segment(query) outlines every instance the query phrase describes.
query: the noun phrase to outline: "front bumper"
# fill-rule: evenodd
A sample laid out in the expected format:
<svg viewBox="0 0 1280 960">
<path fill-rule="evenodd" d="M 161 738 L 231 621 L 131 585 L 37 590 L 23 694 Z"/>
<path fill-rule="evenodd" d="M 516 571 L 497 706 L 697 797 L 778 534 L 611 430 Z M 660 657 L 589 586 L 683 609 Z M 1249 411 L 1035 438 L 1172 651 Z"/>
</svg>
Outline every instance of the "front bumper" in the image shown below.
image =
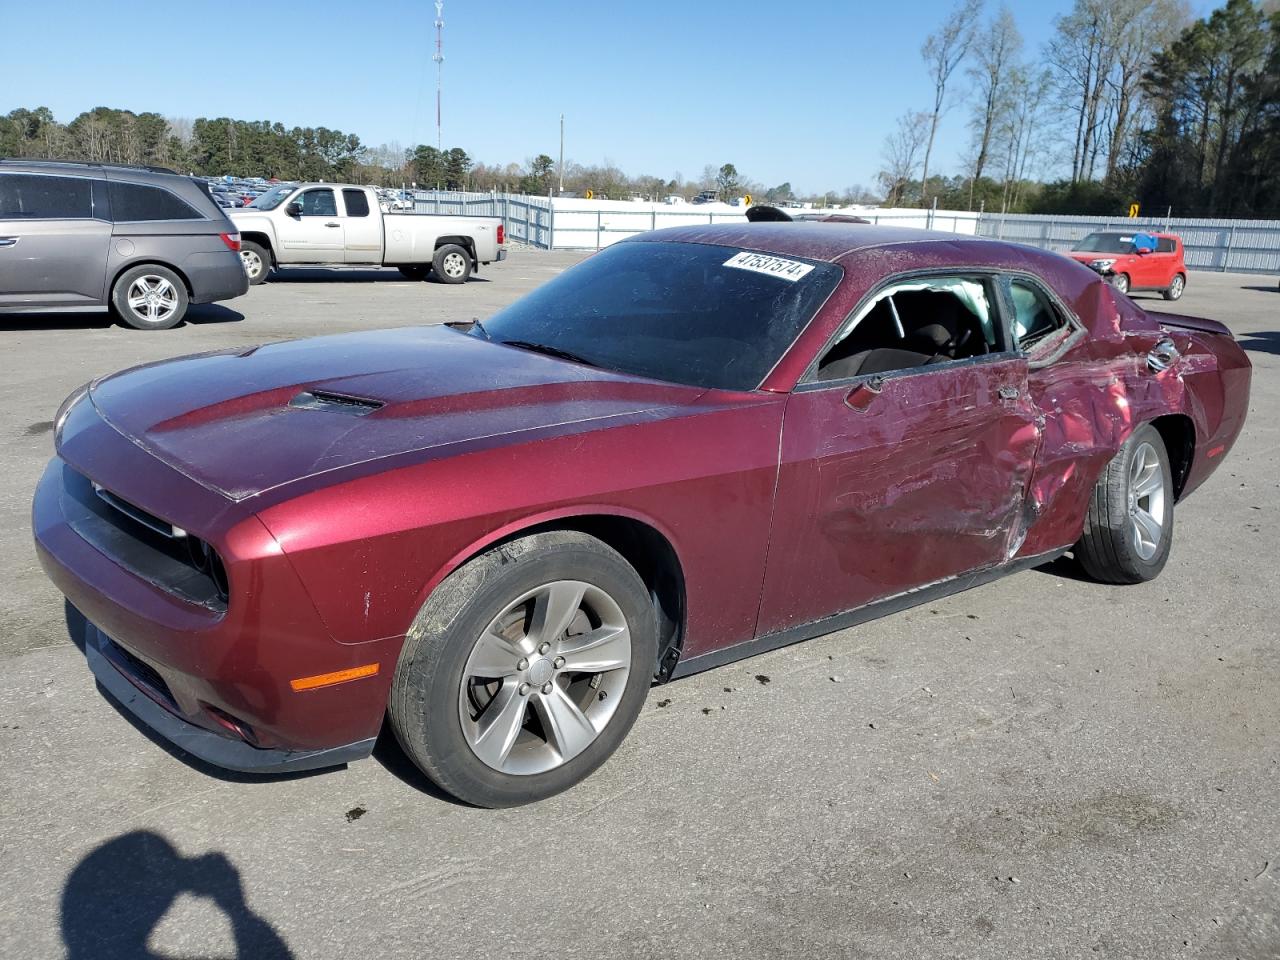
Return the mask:
<svg viewBox="0 0 1280 960">
<path fill-rule="evenodd" d="M 150 684 L 142 673 L 131 668 L 130 660 L 120 654 L 120 648 L 93 624 L 86 621 L 85 652 L 87 662 L 98 683 L 125 709 L 148 728 L 192 756 L 218 767 L 234 771 L 271 773 L 309 770 L 340 765 L 367 757 L 377 741 L 374 737 L 337 747 L 313 750 L 297 750 L 254 747 L 243 740 L 221 735 L 186 721 L 164 703 L 164 694 Z"/>
<path fill-rule="evenodd" d="M 57 456 L 51 462 L 34 493 L 32 520 L 37 556 L 50 579 L 96 629 L 89 662 L 106 689 L 159 734 L 212 763 L 242 770 L 295 769 L 339 763 L 365 753 L 380 730 L 402 638 L 340 644 L 320 620 L 313 603 L 278 544 L 253 515 L 202 488 L 128 442 L 97 415 L 91 402 L 83 401 L 69 413 Z M 84 510 L 85 476 L 155 516 L 181 516 L 190 533 L 214 544 L 225 561 L 233 595 L 220 611 L 183 596 L 165 580 L 86 524 Z M 373 661 L 379 665 L 377 675 L 299 693 L 291 680 L 350 669 Z M 142 704 L 137 698 L 139 674 L 150 676 L 165 695 Z M 125 653 L 102 671 L 95 656 L 114 647 Z M 114 639 L 111 647 L 101 643 L 96 631 Z"/>
</svg>

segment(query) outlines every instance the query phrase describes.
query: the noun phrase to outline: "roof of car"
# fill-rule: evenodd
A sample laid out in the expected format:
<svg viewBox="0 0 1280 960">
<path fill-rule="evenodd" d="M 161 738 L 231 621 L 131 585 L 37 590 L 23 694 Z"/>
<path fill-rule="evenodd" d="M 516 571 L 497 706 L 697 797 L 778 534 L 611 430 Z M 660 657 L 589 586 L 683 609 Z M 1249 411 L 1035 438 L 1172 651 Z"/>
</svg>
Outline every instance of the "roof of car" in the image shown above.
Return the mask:
<svg viewBox="0 0 1280 960">
<path fill-rule="evenodd" d="M 666 241 L 702 243 L 744 248 L 760 252 L 834 262 L 853 252 L 896 245 L 946 242 L 951 244 L 1002 245 L 1000 241 L 909 227 L 897 227 L 838 222 L 795 221 L 788 222 L 732 223 L 675 227 L 649 232 L 632 239 L 642 241 Z"/>
</svg>

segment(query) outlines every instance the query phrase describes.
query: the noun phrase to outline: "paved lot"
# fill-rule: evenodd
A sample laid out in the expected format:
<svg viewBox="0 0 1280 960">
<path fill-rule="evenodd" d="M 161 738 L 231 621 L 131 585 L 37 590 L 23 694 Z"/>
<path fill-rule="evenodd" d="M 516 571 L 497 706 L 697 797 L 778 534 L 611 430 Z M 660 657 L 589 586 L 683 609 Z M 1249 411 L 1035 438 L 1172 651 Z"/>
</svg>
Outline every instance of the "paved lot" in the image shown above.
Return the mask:
<svg viewBox="0 0 1280 960">
<path fill-rule="evenodd" d="M 2 319 L 0 498 L 0 907 L 0 957 L 136 957 L 147 947 L 162 956 L 437 957 L 514 955 L 574 957 L 1274 957 L 1280 954 L 1280 664 L 1275 614 L 1280 500 L 1280 297 L 1271 278 L 1195 274 L 1179 310 L 1229 321 L 1256 364 L 1251 419 L 1230 460 L 1178 513 L 1177 544 L 1164 576 L 1145 587 L 1102 587 L 1079 580 L 1063 561 L 932 605 L 656 689 L 622 751 L 583 787 L 535 807 L 493 813 L 460 807 L 434 793 L 390 746 L 346 770 L 260 781 L 193 767 L 139 731 L 98 694 L 68 634 L 62 599 L 40 574 L 29 543 L 28 498 L 50 449 L 49 422 L 61 398 L 89 377 L 145 360 L 266 339 L 482 316 L 579 258 L 518 253 L 464 288 L 402 282 L 396 274 L 315 271 L 265 286 L 176 330 L 146 335 L 83 318 Z"/>
</svg>

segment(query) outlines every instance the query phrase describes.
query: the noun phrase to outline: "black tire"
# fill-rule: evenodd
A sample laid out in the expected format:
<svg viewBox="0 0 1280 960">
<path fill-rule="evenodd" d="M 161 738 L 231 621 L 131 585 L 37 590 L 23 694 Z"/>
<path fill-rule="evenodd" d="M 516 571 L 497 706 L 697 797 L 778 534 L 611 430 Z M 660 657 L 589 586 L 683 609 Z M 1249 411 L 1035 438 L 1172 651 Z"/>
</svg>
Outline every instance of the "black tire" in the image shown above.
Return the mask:
<svg viewBox="0 0 1280 960">
<path fill-rule="evenodd" d="M 114 313 L 124 323 L 137 329 L 148 330 L 168 329 L 182 322 L 189 304 L 189 298 L 185 283 L 177 274 L 168 268 L 152 264 L 145 264 L 126 270 L 117 280 L 111 292 L 111 305 Z M 141 293 L 145 289 L 156 298 L 149 302 L 139 303 Z"/>
<path fill-rule="evenodd" d="M 1135 431 L 1103 471 L 1095 486 L 1086 515 L 1083 535 L 1074 548 L 1076 559 L 1090 577 L 1103 583 L 1132 584 L 1153 580 L 1163 570 L 1168 558 L 1174 534 L 1174 491 L 1169 457 L 1160 434 L 1151 424 L 1144 424 Z M 1142 503 L 1130 498 L 1135 458 L 1145 447 L 1155 452 L 1162 484 L 1162 494 L 1157 512 L 1161 515 L 1161 530 L 1152 555 L 1143 557 L 1136 535 L 1135 507 Z M 1146 498 L 1149 507 L 1154 505 L 1151 498 Z"/>
<path fill-rule="evenodd" d="M 432 268 L 428 265 L 404 265 L 397 268 L 406 279 L 413 281 L 424 281 Z"/>
<path fill-rule="evenodd" d="M 453 284 L 465 283 L 470 277 L 473 267 L 470 252 L 465 248 L 456 244 L 445 244 L 437 249 L 433 258 L 432 271 L 436 279 L 442 283 Z"/>
<path fill-rule="evenodd" d="M 1128 275 L 1124 273 L 1119 273 L 1112 276 L 1111 282 L 1114 288 L 1125 294 L 1130 293 L 1130 279 Z"/>
<path fill-rule="evenodd" d="M 240 253 L 251 286 L 264 283 L 272 269 L 272 260 L 270 251 L 254 241 L 242 241 Z"/>
<path fill-rule="evenodd" d="M 465 803 L 483 807 L 507 807 L 541 800 L 574 786 L 595 771 L 618 747 L 636 720 L 651 684 L 657 657 L 657 616 L 642 580 L 622 556 L 598 539 L 573 531 L 550 531 L 527 536 L 491 549 L 448 576 L 433 593 L 411 626 L 393 678 L 388 711 L 392 729 L 408 757 L 438 786 Z M 581 581 L 601 589 L 617 604 L 631 636 L 630 667 L 616 707 L 594 739 L 577 755 L 544 772 L 513 774 L 494 768 L 479 758 L 465 735 L 459 709 L 468 659 L 480 636 L 503 610 L 527 592 L 559 580 Z M 519 736 L 539 747 L 527 715 Z"/>
<path fill-rule="evenodd" d="M 1169 287 L 1161 293 L 1166 301 L 1176 301 L 1181 298 L 1185 290 L 1186 279 L 1184 275 L 1180 273 L 1175 275 Z"/>
</svg>

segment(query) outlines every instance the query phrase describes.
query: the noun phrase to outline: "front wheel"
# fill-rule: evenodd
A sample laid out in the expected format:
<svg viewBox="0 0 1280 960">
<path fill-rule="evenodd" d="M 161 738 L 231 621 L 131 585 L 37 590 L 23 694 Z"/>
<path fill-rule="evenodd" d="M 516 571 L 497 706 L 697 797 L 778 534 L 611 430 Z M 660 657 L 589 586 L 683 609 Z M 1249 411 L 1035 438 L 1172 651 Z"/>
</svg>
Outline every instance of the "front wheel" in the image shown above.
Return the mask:
<svg viewBox="0 0 1280 960">
<path fill-rule="evenodd" d="M 470 254 L 464 247 L 454 244 L 447 244 L 442 246 L 436 251 L 433 261 L 432 267 L 436 277 L 443 283 L 454 284 L 465 283 L 472 271 L 472 262 Z"/>
<path fill-rule="evenodd" d="M 1111 282 L 1114 288 L 1123 294 L 1128 294 L 1130 287 L 1130 279 L 1128 275 L 1123 273 L 1118 273 L 1113 276 Z"/>
<path fill-rule="evenodd" d="M 1185 289 L 1185 277 L 1181 274 L 1177 274 L 1172 280 L 1169 286 L 1163 293 L 1164 298 L 1168 301 L 1175 301 L 1181 298 Z"/>
<path fill-rule="evenodd" d="M 1083 535 L 1075 547 L 1076 558 L 1089 576 L 1101 582 L 1127 584 L 1149 581 L 1158 576 L 1167 561 L 1173 537 L 1174 495 L 1169 457 L 1160 434 L 1151 424 L 1144 424 L 1135 431 L 1102 473 L 1095 486 L 1086 515 Z"/>
<path fill-rule="evenodd" d="M 265 281 L 271 268 L 271 255 L 263 246 L 251 241 L 245 241 L 241 244 L 240 257 L 251 285 L 258 285 Z"/>
<path fill-rule="evenodd" d="M 146 264 L 128 270 L 120 276 L 112 290 L 111 303 L 115 314 L 127 324 L 137 329 L 154 330 L 171 328 L 181 322 L 188 307 L 189 299 L 184 281 L 170 269 L 157 265 Z"/>
<path fill-rule="evenodd" d="M 579 783 L 613 754 L 638 717 L 653 673 L 657 654 L 657 620 L 643 581 L 622 556 L 594 537 L 571 531 L 551 531 L 528 536 L 493 548 L 454 572 L 435 590 L 411 628 L 396 669 L 388 711 L 393 730 L 409 758 L 436 784 L 464 802 L 485 807 L 505 807 L 541 800 Z"/>
</svg>

